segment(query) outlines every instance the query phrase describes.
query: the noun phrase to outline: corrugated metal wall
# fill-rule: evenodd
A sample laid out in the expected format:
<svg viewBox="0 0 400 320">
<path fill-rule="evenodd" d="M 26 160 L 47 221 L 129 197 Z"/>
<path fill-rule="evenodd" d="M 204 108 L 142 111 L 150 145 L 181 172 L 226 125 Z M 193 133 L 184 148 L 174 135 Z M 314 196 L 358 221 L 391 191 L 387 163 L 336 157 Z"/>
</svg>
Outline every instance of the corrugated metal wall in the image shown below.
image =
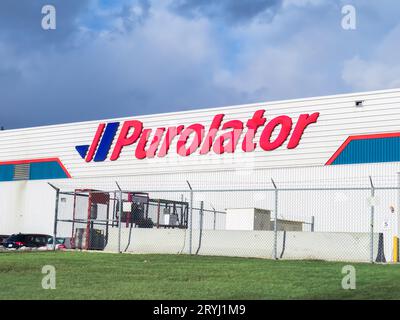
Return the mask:
<svg viewBox="0 0 400 320">
<path fill-rule="evenodd" d="M 242 138 L 239 142 L 236 153 L 220 155 L 211 152 L 206 155 L 199 155 L 198 151 L 187 157 L 181 157 L 171 150 L 177 146 L 172 144 L 170 153 L 164 158 L 158 158 L 139 160 L 134 157 L 135 144 L 123 149 L 120 159 L 114 162 L 110 161 L 86 163 L 75 150 L 75 145 L 90 144 L 95 134 L 99 121 L 4 131 L 0 132 L 0 162 L 9 161 L 58 157 L 73 177 L 118 176 L 166 173 L 235 170 L 248 167 L 257 168 L 274 168 L 308 166 L 323 166 L 349 135 L 356 135 L 400 131 L 400 90 L 385 91 L 276 102 L 164 114 L 108 120 L 104 122 L 134 119 L 142 121 L 145 128 L 153 128 L 175 126 L 179 124 L 187 126 L 194 123 L 200 123 L 208 128 L 214 116 L 219 113 L 226 114 L 224 121 L 236 119 L 246 122 L 256 110 L 264 109 L 267 121 L 279 115 L 288 115 L 296 121 L 300 114 L 320 112 L 318 122 L 310 125 L 306 130 L 298 147 L 290 150 L 286 148 L 287 140 L 281 148 L 267 152 L 258 147 L 254 152 L 245 153 L 239 148 Z M 355 101 L 364 100 L 364 107 L 355 107 Z M 258 141 L 262 130 L 259 130 L 254 141 Z"/>
</svg>

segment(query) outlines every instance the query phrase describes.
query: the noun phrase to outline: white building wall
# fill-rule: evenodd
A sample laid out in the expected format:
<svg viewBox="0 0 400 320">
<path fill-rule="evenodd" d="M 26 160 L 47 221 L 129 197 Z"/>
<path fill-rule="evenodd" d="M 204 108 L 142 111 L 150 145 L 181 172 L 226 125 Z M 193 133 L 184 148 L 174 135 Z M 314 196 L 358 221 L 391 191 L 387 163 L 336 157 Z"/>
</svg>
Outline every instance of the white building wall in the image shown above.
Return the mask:
<svg viewBox="0 0 400 320">
<path fill-rule="evenodd" d="M 11 234 L 20 232 L 24 233 L 40 233 L 51 234 L 53 229 L 54 224 L 55 194 L 54 190 L 50 188 L 46 182 L 38 181 L 23 181 L 19 182 L 6 182 L 0 183 L 0 234 Z"/>
<path fill-rule="evenodd" d="M 64 191 L 72 191 L 76 189 L 85 188 L 112 191 L 117 189 L 116 182 L 126 191 L 149 191 L 151 197 L 180 200 L 182 194 L 187 201 L 190 194 L 186 182 L 190 182 L 194 190 L 265 188 L 272 189 L 271 180 L 272 177 L 280 188 L 341 187 L 369 187 L 368 175 L 373 176 L 376 186 L 397 186 L 397 174 L 400 170 L 400 165 L 396 163 L 390 164 L 344 165 L 339 166 L 289 169 L 277 169 L 248 171 L 245 178 L 243 172 L 237 175 L 233 172 L 203 173 L 184 173 L 165 175 L 131 176 L 52 180 L 51 183 Z M 371 191 L 287 191 L 279 193 L 279 218 L 295 218 L 309 222 L 312 215 L 316 215 L 316 229 L 322 231 L 338 230 L 345 231 L 365 231 L 369 226 L 369 217 L 370 207 L 368 201 Z M 26 218 L 34 215 L 38 218 L 29 221 L 28 225 L 35 228 L 44 228 L 49 233 L 52 229 L 52 222 L 47 221 L 54 216 L 55 191 L 44 181 L 0 183 L 0 233 L 10 233 L 18 226 L 24 226 L 19 219 L 22 213 Z M 212 205 L 217 211 L 223 211 L 227 208 L 244 207 L 257 207 L 270 210 L 274 209 L 274 192 L 253 192 L 234 191 L 236 192 L 194 192 L 195 207 L 199 207 L 199 202 L 204 201 L 205 209 L 210 209 Z M 377 190 L 376 218 L 388 213 L 391 205 L 397 208 L 398 194 L 397 190 L 385 191 Z M 151 191 L 168 190 L 168 192 L 153 192 Z"/>
</svg>

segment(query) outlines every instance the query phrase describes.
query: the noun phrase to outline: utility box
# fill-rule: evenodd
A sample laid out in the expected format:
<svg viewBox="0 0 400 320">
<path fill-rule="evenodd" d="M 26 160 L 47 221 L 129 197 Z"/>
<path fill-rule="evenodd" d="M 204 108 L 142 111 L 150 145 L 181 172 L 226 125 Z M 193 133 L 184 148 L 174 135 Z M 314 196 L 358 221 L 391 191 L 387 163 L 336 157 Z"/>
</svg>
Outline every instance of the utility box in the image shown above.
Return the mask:
<svg viewBox="0 0 400 320">
<path fill-rule="evenodd" d="M 164 224 L 167 225 L 175 226 L 178 225 L 178 215 L 174 214 L 165 214 L 164 217 Z"/>
<path fill-rule="evenodd" d="M 269 210 L 254 208 L 232 208 L 226 210 L 226 230 L 270 230 L 271 226 L 271 221 L 270 223 L 271 215 L 271 211 Z"/>
<path fill-rule="evenodd" d="M 86 228 L 76 228 L 76 231 L 74 241 L 74 248 L 76 249 L 93 250 L 104 250 L 105 246 L 105 240 L 104 233 L 102 230 L 96 229 L 89 229 L 89 237 L 87 237 L 87 233 Z M 88 244 L 87 242 L 88 239 Z"/>
<path fill-rule="evenodd" d="M 289 220 L 277 219 L 277 230 L 280 231 L 303 231 L 303 222 L 299 221 L 293 221 Z M 271 223 L 271 230 L 274 230 L 274 220 L 272 220 Z"/>
</svg>

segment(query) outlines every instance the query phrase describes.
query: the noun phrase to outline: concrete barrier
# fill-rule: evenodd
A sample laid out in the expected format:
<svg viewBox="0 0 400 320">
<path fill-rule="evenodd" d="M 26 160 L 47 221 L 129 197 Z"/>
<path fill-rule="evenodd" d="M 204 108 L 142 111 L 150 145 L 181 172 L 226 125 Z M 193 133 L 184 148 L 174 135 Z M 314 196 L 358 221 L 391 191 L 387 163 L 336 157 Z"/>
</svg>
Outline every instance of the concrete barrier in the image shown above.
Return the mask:
<svg viewBox="0 0 400 320">
<path fill-rule="evenodd" d="M 247 231 L 225 230 L 204 230 L 200 249 L 198 254 L 203 255 L 234 256 L 243 257 L 273 258 L 274 238 L 274 233 L 271 231 Z M 194 252 L 196 252 L 198 245 L 197 231 L 194 234 Z"/>
<path fill-rule="evenodd" d="M 129 229 L 121 229 L 121 251 L 126 252 L 142 253 L 175 254 L 182 253 L 185 245 L 185 230 L 179 229 L 157 229 L 133 228 L 129 242 Z M 112 228 L 109 233 L 109 239 L 105 249 L 107 251 L 118 251 L 118 228 Z"/>
<path fill-rule="evenodd" d="M 279 255 L 283 252 L 282 259 L 315 259 L 331 261 L 339 261 L 366 262 L 370 261 L 370 233 L 324 232 L 285 232 L 278 232 L 278 248 L 280 248 Z M 379 234 L 375 234 L 374 239 L 374 258 L 378 253 Z"/>
<path fill-rule="evenodd" d="M 370 260 L 370 233 L 304 232 L 288 232 L 278 231 L 278 258 L 285 259 L 312 259 L 332 261 L 366 262 Z M 192 253 L 204 255 L 269 258 L 273 258 L 274 236 L 273 231 L 259 231 L 203 230 L 201 244 L 199 248 L 199 230 L 193 230 Z M 176 254 L 189 252 L 189 232 L 178 229 L 147 229 L 133 228 L 129 243 L 129 229 L 121 229 L 121 247 L 122 251 L 145 254 Z M 110 230 L 108 243 L 105 249 L 107 251 L 118 251 L 118 229 L 114 228 Z M 378 252 L 378 246 L 379 234 L 374 235 L 374 257 Z"/>
</svg>

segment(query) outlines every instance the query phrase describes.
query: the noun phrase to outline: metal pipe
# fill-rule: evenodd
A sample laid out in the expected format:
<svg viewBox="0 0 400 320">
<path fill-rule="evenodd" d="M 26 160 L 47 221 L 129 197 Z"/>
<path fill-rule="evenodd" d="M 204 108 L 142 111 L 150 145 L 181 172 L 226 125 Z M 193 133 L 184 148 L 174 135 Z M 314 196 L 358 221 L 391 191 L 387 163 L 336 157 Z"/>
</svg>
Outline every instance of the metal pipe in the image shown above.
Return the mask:
<svg viewBox="0 0 400 320">
<path fill-rule="evenodd" d="M 122 200 L 123 198 L 123 194 L 121 190 L 119 193 L 119 207 L 118 224 L 118 253 L 122 253 L 121 248 L 121 221 L 123 206 Z"/>
<path fill-rule="evenodd" d="M 70 223 L 74 222 L 78 224 L 84 224 L 88 221 L 84 220 L 80 221 L 67 219 L 58 219 L 58 222 L 63 222 Z M 92 221 L 91 222 L 93 226 L 107 226 L 107 222 L 103 221 L 104 222 Z M 108 221 L 111 222 L 112 222 L 112 220 Z M 119 221 L 115 221 L 116 223 Z"/>
<path fill-rule="evenodd" d="M 187 183 L 190 189 L 190 199 L 189 222 L 189 253 L 191 256 L 192 252 L 192 245 L 193 227 L 193 190 L 188 180 Z"/>
<path fill-rule="evenodd" d="M 342 187 L 320 188 L 314 187 L 312 188 L 279 188 L 279 191 L 342 191 L 340 190 L 347 191 L 356 191 L 369 190 L 369 187 Z M 217 192 L 262 192 L 266 191 L 273 192 L 276 190 L 275 189 L 267 188 L 257 189 L 253 188 L 247 189 L 238 189 L 197 189 L 193 192 L 203 193 L 208 192 L 212 193 Z M 148 190 L 143 192 L 152 193 L 150 192 L 169 193 L 183 192 L 186 190 L 174 190 L 168 189 L 170 190 Z M 400 187 L 375 187 L 375 190 L 400 190 Z"/>
<path fill-rule="evenodd" d="M 279 188 L 279 191 L 285 192 L 296 191 L 357 191 L 370 190 L 370 187 L 343 187 L 321 188 L 317 188 Z M 214 193 L 225 192 L 275 192 L 275 189 L 268 188 L 256 189 L 250 188 L 252 189 L 197 189 L 193 192 L 205 193 L 204 192 Z M 187 190 L 173 190 L 170 189 L 166 190 L 145 190 L 139 191 L 145 193 L 168 193 L 187 192 Z M 375 190 L 400 190 L 400 185 L 399 187 L 375 187 Z M 73 195 L 73 192 L 62 192 L 62 194 L 69 194 Z M 112 191 L 101 191 L 104 192 L 114 192 Z M 122 191 L 125 192 L 133 192 L 131 191 Z"/>
<path fill-rule="evenodd" d="M 374 263 L 374 216 L 375 206 L 374 202 L 375 192 L 375 188 L 372 179 L 371 175 L 369 178 L 370 179 L 371 189 L 370 187 L 371 192 L 372 204 L 371 202 L 370 221 L 370 262 L 373 263 Z"/>
<path fill-rule="evenodd" d="M 157 213 L 157 229 L 159 228 L 160 224 L 160 200 L 158 200 Z"/>
<path fill-rule="evenodd" d="M 200 208 L 200 225 L 199 240 L 198 247 L 196 252 L 196 256 L 197 255 L 201 248 L 202 239 L 203 227 L 203 217 L 204 213 L 203 211 L 204 203 L 205 202 L 201 201 Z"/>
<path fill-rule="evenodd" d="M 189 225 L 189 254 L 192 254 L 192 249 L 193 231 L 193 190 L 191 190 L 190 193 L 190 209 L 189 220 L 190 218 Z"/>
<path fill-rule="evenodd" d="M 397 197 L 397 208 L 396 225 L 396 230 L 395 228 L 396 236 L 399 237 L 400 237 L 400 172 L 398 172 L 397 175 L 397 185 L 399 189 L 398 188 Z"/>
<path fill-rule="evenodd" d="M 213 230 L 216 230 L 216 210 L 214 210 L 214 217 L 213 226 Z"/>
<path fill-rule="evenodd" d="M 274 219 L 274 259 L 276 260 L 278 259 L 277 248 L 277 228 L 278 210 L 278 190 L 276 185 L 273 179 L 271 179 L 273 185 L 275 190 L 275 200 Z"/>
<path fill-rule="evenodd" d="M 203 212 L 216 213 L 222 214 L 226 214 L 226 212 L 222 211 L 218 211 L 214 209 L 213 210 L 207 209 L 203 209 Z M 195 208 L 195 207 L 192 209 L 197 210 L 201 210 L 201 208 Z"/>
<path fill-rule="evenodd" d="M 90 231 L 91 233 L 90 223 L 92 219 L 91 220 L 91 215 L 92 197 L 92 193 L 89 193 L 87 215 L 88 221 L 86 225 L 86 238 L 85 236 L 86 242 L 86 250 L 89 250 L 91 241 L 91 236 Z"/>
<path fill-rule="evenodd" d="M 52 248 L 54 252 L 56 249 L 56 243 L 57 231 L 58 215 L 59 207 L 60 191 L 57 187 L 56 189 L 56 194 L 55 211 L 54 221 L 53 238 L 53 246 Z"/>
</svg>

